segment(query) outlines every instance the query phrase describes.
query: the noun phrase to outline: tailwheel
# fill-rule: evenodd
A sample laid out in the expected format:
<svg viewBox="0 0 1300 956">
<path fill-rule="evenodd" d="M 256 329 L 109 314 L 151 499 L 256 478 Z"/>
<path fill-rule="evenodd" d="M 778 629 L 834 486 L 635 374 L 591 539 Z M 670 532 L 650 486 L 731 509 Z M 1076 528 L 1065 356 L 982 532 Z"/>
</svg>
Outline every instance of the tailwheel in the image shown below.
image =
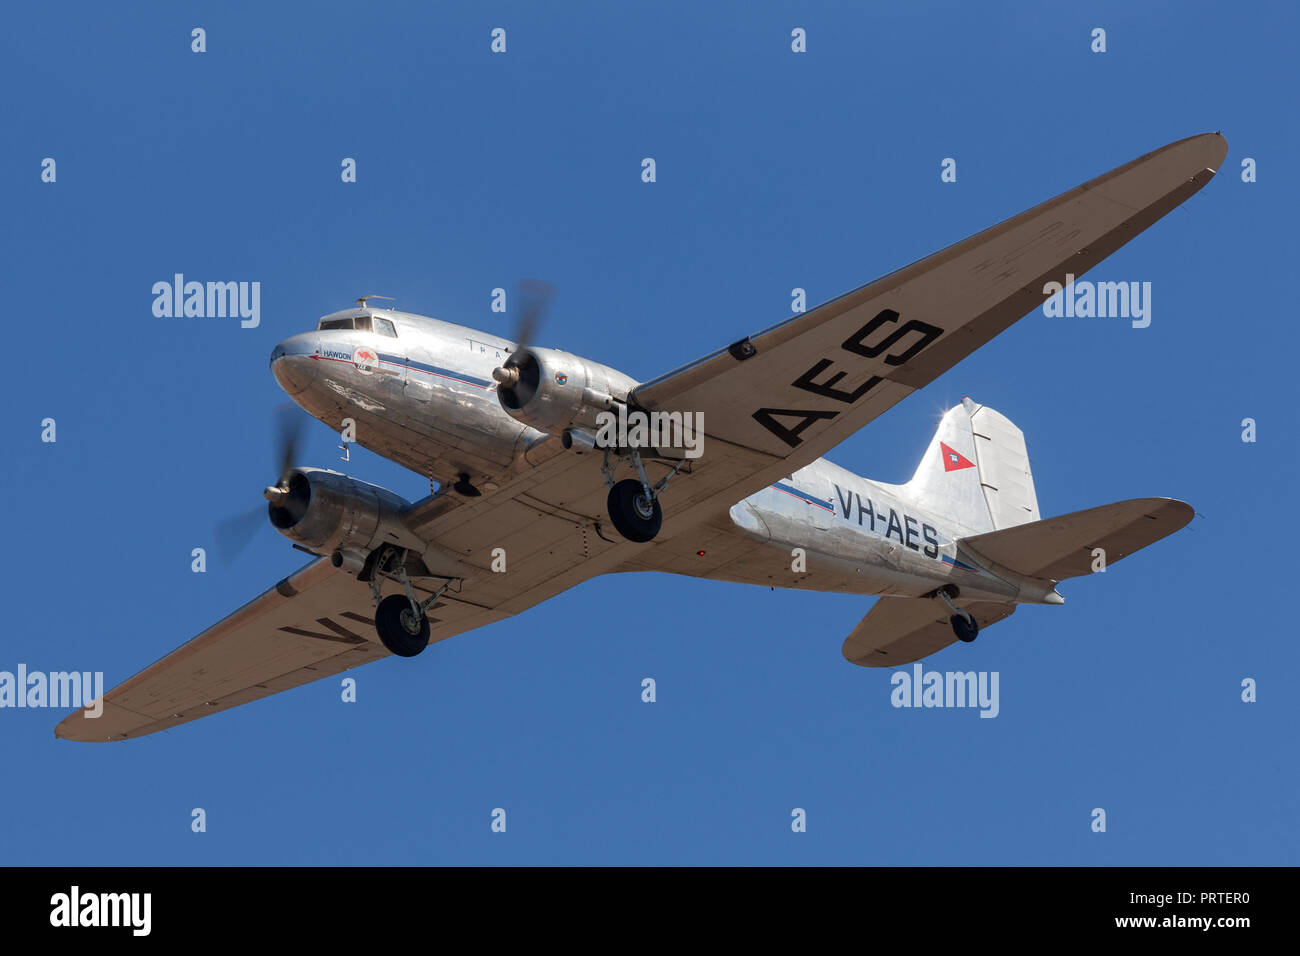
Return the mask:
<svg viewBox="0 0 1300 956">
<path fill-rule="evenodd" d="M 660 530 L 662 522 L 662 509 L 656 497 L 648 494 L 642 481 L 634 479 L 624 479 L 611 486 L 607 501 L 609 516 L 615 527 L 624 538 L 634 542 L 643 543 L 652 540 Z"/>
<path fill-rule="evenodd" d="M 968 610 L 960 609 L 953 603 L 960 593 L 957 587 L 951 584 L 942 586 L 929 595 L 940 601 L 951 611 L 950 624 L 957 639 L 965 643 L 973 642 L 979 634 L 979 624 Z"/>
<path fill-rule="evenodd" d="M 949 618 L 952 628 L 957 638 L 962 642 L 969 643 L 975 640 L 979 632 L 979 625 L 967 611 L 960 611 Z"/>
<path fill-rule="evenodd" d="M 378 605 L 375 617 L 376 630 L 384 646 L 395 655 L 403 657 L 415 657 L 428 645 L 430 634 L 429 621 L 422 609 L 417 610 L 405 594 L 394 594 L 382 600 Z"/>
</svg>

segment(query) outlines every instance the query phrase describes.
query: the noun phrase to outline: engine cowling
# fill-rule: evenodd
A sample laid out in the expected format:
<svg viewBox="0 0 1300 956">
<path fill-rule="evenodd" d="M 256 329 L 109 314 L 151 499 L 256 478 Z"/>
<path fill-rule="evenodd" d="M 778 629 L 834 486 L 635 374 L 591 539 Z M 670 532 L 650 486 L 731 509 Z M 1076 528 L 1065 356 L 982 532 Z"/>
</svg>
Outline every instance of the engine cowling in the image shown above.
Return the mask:
<svg viewBox="0 0 1300 956">
<path fill-rule="evenodd" d="M 287 483 L 278 487 L 281 493 L 267 505 L 271 524 L 287 538 L 318 554 L 364 555 L 385 542 L 419 552 L 424 550 L 425 544 L 407 529 L 400 516 L 410 506 L 408 501 L 386 489 L 325 469 L 298 468 L 291 470 Z"/>
<path fill-rule="evenodd" d="M 616 370 L 573 354 L 553 349 L 529 347 L 515 351 L 494 374 L 498 384 L 497 393 L 503 409 L 518 421 L 549 434 L 558 435 L 571 428 L 595 428 L 598 413 L 611 409 L 616 401 L 624 402 L 637 381 Z"/>
</svg>

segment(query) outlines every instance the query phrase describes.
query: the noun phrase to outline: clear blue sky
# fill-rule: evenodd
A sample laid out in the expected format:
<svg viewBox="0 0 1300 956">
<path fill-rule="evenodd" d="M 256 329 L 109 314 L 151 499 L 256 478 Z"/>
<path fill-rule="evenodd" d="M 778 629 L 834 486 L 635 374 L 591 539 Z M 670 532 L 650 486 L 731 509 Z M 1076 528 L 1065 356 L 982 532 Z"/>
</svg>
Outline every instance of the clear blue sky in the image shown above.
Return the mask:
<svg viewBox="0 0 1300 956">
<path fill-rule="evenodd" d="M 3 13 L 3 241 L 7 318 L 3 668 L 102 670 L 115 686 L 304 562 L 267 527 L 233 568 L 190 573 L 190 549 L 210 546 L 216 520 L 254 505 L 272 473 L 270 410 L 284 399 L 266 367 L 272 345 L 371 291 L 397 296 L 397 307 L 508 335 L 511 320 L 489 311 L 491 288 L 542 275 L 560 290 L 542 339 L 648 379 L 787 316 L 794 286 L 823 302 L 1174 139 L 1219 128 L 1232 148 L 1224 171 L 1197 196 L 1101 265 L 1091 278 L 1153 282 L 1153 324 L 1030 316 L 834 451 L 831 460 L 872 478 L 904 480 L 929 440 L 938 412 L 970 394 L 1024 429 L 1045 516 L 1146 494 L 1183 497 L 1201 514 L 1188 529 L 1098 576 L 1065 584 L 1066 607 L 1026 608 L 930 666 L 1000 672 L 1001 714 L 890 708 L 890 672 L 849 666 L 839 648 L 872 599 L 756 589 L 653 575 L 602 577 L 519 617 L 356 672 L 360 701 L 344 705 L 334 678 L 123 746 L 55 741 L 59 711 L 1 710 L 0 863 L 579 863 L 1297 864 L 1294 576 L 1295 443 L 1295 10 L 1293 4 L 1129 3 L 450 3 L 277 5 L 238 3 L 15 5 Z M 153 318 L 150 287 L 173 275 L 262 282 L 262 324 Z M 359 450 L 348 470 L 416 499 L 423 479 Z M 313 423 L 302 464 L 334 465 L 336 435 Z M 507 29 L 508 53 L 489 53 L 489 31 Z M 1108 833 L 1089 832 L 1091 808 L 1108 810 Z M 358 183 L 340 183 L 342 157 L 358 160 Z M 958 160 L 958 183 L 939 182 L 942 158 Z M 1244 677 L 1259 681 L 1259 703 L 1239 701 Z M 208 53 L 190 53 L 192 27 L 206 28 Z M 57 444 L 39 442 L 42 418 L 57 419 Z M 658 160 L 658 183 L 639 181 L 644 156 Z M 1240 441 L 1242 418 L 1258 419 L 1258 443 Z M 39 182 L 42 158 L 57 159 L 57 183 Z M 808 53 L 790 52 L 792 28 L 807 29 Z M 1258 183 L 1240 181 L 1242 158 L 1258 160 Z M 507 834 L 489 832 L 494 807 L 508 811 Z M 808 833 L 790 832 L 793 807 L 808 811 Z M 1108 30 L 1108 53 L 1088 50 L 1096 26 Z M 208 833 L 190 832 L 192 808 L 207 810 Z M 639 700 L 645 676 L 657 679 L 658 703 Z"/>
</svg>

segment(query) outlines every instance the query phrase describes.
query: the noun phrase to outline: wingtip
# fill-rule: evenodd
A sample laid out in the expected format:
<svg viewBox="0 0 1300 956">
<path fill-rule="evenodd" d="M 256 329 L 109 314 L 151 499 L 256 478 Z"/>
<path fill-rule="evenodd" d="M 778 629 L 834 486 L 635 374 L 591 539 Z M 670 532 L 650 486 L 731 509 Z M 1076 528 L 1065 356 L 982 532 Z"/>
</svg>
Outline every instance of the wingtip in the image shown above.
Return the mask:
<svg viewBox="0 0 1300 956">
<path fill-rule="evenodd" d="M 1180 165 L 1186 161 L 1190 167 L 1190 174 L 1196 174 L 1207 169 L 1213 174 L 1218 172 L 1227 156 L 1228 150 L 1228 142 L 1220 130 L 1193 135 L 1170 143 L 1144 158 L 1166 153 L 1177 154 Z"/>
<path fill-rule="evenodd" d="M 1215 173 L 1220 169 L 1227 156 L 1229 147 L 1226 137 L 1219 131 L 1205 133 L 1191 138 L 1205 145 L 1206 149 L 1206 156 L 1205 167 Z"/>
<path fill-rule="evenodd" d="M 1215 138 L 1218 157 L 1218 162 L 1212 168 L 1217 172 L 1227 157 L 1229 149 L 1228 141 L 1222 132 L 1216 131 L 1213 135 Z"/>
<path fill-rule="evenodd" d="M 1196 514 L 1194 507 L 1187 502 L 1180 499 L 1168 497 L 1154 497 L 1145 499 L 1134 499 L 1147 504 L 1150 512 L 1147 517 L 1155 518 L 1157 514 L 1170 515 L 1177 523 L 1169 533 L 1180 529 L 1189 524 Z"/>
<path fill-rule="evenodd" d="M 90 735 L 84 732 L 88 728 L 87 721 L 93 718 L 87 716 L 84 710 L 79 710 L 67 716 L 54 727 L 54 738 L 76 742 L 106 742 L 114 739 L 111 735 L 102 737 Z"/>
</svg>

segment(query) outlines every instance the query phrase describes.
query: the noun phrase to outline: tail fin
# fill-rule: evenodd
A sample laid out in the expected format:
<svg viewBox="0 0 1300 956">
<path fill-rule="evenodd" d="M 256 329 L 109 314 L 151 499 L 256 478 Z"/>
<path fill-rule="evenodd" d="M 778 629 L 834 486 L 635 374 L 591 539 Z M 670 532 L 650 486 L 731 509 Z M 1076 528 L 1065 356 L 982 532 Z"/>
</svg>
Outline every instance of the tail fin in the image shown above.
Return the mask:
<svg viewBox="0 0 1300 956">
<path fill-rule="evenodd" d="M 944 416 L 912 479 L 898 490 L 907 499 L 937 515 L 951 519 L 969 534 L 981 534 L 1039 520 L 1038 506 L 1023 433 L 1003 415 L 966 397 L 961 404 L 952 408 Z"/>
</svg>

